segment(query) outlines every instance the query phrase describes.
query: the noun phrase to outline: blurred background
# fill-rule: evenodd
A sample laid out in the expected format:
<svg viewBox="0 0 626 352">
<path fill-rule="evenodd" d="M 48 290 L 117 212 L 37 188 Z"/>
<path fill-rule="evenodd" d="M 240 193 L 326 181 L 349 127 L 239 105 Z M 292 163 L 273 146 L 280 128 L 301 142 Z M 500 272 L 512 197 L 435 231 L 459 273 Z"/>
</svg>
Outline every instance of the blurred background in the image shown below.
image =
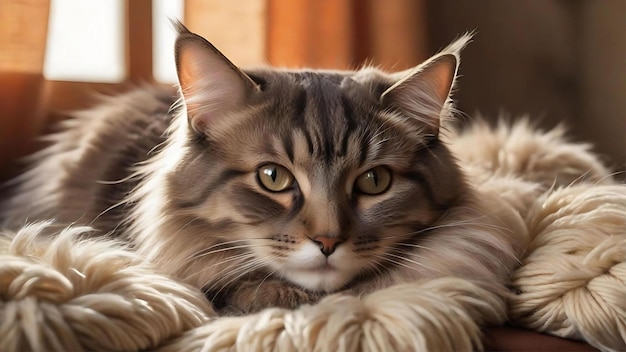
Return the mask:
<svg viewBox="0 0 626 352">
<path fill-rule="evenodd" d="M 173 85 L 175 81 L 172 47 L 174 34 L 168 18 L 180 18 L 192 30 L 206 37 L 238 65 L 245 67 L 264 65 L 342 69 L 357 68 L 365 63 L 380 66 L 388 70 L 401 70 L 418 64 L 464 32 L 475 31 L 474 40 L 462 54 L 461 76 L 455 97 L 459 108 L 472 118 L 482 115 L 493 121 L 504 113 L 512 118 L 528 115 L 545 129 L 563 123 L 570 127 L 573 139 L 591 142 L 609 165 L 618 171 L 626 167 L 626 0 L 471 0 L 237 0 L 0 0 L 0 179 L 5 179 L 15 172 L 15 159 L 37 149 L 36 137 L 48 129 L 51 123 L 65 117 L 67 111 L 88 107 L 95 102 L 94 93 L 112 94 L 145 83 Z"/>
</svg>

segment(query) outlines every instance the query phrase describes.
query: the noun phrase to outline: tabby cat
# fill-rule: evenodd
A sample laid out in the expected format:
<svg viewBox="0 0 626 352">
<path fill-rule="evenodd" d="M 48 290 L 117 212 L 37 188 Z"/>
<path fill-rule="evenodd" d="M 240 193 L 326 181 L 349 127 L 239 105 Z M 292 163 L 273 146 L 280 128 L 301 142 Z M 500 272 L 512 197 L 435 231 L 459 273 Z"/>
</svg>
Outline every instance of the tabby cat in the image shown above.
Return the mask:
<svg viewBox="0 0 626 352">
<path fill-rule="evenodd" d="M 452 275 L 473 280 L 503 296 L 506 281 L 528 239 L 519 214 L 501 212 L 500 201 L 479 191 L 465 175 L 444 141 L 445 124 L 452 114 L 450 95 L 458 69 L 459 53 L 470 37 L 464 36 L 422 64 L 410 70 L 390 74 L 368 67 L 354 71 L 285 70 L 271 68 L 241 71 L 205 39 L 179 25 L 175 50 L 180 96 L 168 88 L 145 87 L 117 97 L 106 98 L 101 106 L 77 114 L 61 124 L 61 131 L 46 138 L 50 146 L 30 158 L 33 168 L 10 183 L 14 195 L 3 204 L 1 215 L 6 227 L 18 227 L 31 220 L 54 218 L 58 226 L 87 223 L 102 233 L 129 241 L 139 254 L 162 272 L 200 288 L 223 313 L 246 313 L 272 306 L 292 308 L 335 292 L 360 295 L 393 284 Z"/>
</svg>

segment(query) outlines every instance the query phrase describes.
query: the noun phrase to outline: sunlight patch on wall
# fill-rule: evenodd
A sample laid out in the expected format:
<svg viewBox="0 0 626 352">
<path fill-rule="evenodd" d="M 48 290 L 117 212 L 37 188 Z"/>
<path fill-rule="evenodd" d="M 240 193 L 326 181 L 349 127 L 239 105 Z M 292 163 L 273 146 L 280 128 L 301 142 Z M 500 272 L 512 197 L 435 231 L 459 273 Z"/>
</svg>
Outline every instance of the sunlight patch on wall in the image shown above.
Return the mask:
<svg viewBox="0 0 626 352">
<path fill-rule="evenodd" d="M 176 36 L 176 32 L 172 24 L 171 20 L 177 20 L 184 21 L 183 16 L 184 0 L 153 0 L 153 75 L 157 81 L 164 83 L 176 83 L 177 81 L 174 57 L 174 44 Z"/>
<path fill-rule="evenodd" d="M 114 83 L 123 81 L 126 75 L 125 56 L 125 39 L 124 35 L 125 21 L 125 0 L 52 0 L 50 6 L 50 12 L 47 45 L 44 63 L 44 77 L 49 80 L 81 81 L 86 82 L 107 82 Z"/>
</svg>

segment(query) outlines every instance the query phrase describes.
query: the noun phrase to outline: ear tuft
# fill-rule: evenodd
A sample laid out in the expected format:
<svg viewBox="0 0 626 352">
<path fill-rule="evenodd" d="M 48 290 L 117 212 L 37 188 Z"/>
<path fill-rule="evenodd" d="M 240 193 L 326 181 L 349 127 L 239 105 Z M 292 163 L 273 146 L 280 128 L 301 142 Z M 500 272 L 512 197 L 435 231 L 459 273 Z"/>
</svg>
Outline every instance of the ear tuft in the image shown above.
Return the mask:
<svg viewBox="0 0 626 352">
<path fill-rule="evenodd" d="M 451 103 L 450 95 L 455 82 L 460 61 L 460 52 L 471 39 L 471 34 L 465 34 L 443 50 L 415 68 L 393 75 L 398 80 L 382 94 L 381 98 L 384 104 L 398 110 L 409 118 L 413 119 L 420 123 L 429 134 L 438 135 L 442 116 L 446 114 Z"/>
<path fill-rule="evenodd" d="M 178 21 L 175 25 L 179 33 L 175 46 L 175 58 L 179 84 L 185 103 L 190 124 L 198 133 L 203 133 L 213 120 L 223 118 L 245 105 L 250 96 L 259 90 L 254 81 L 238 68 L 210 43 L 200 36 L 191 32 Z"/>
<path fill-rule="evenodd" d="M 180 36 L 180 34 L 191 33 L 191 32 L 181 21 L 172 19 L 171 22 L 171 23 L 176 31 Z"/>
</svg>

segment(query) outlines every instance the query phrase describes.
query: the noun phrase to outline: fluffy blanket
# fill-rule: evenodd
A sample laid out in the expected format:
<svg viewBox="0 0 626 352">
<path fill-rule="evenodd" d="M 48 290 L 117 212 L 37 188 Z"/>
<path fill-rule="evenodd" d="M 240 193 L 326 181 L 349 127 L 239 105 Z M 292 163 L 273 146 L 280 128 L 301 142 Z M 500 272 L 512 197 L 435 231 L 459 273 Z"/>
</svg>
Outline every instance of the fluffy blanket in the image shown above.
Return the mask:
<svg viewBox="0 0 626 352">
<path fill-rule="evenodd" d="M 123 244 L 110 240 L 95 240 L 89 237 L 90 228 L 69 227 L 54 237 L 37 236 L 50 224 L 38 223 L 26 226 L 17 233 L 0 238 L 0 351 L 87 350 L 128 351 L 132 350 L 219 351 L 368 351 L 469 350 L 482 347 L 480 329 L 483 321 L 504 321 L 558 336 L 584 340 L 601 350 L 626 351 L 626 185 L 609 182 L 575 182 L 570 185 L 553 187 L 524 202 L 523 216 L 533 239 L 528 250 L 511 279 L 511 295 L 508 311 L 503 311 L 490 294 L 471 282 L 458 278 L 441 278 L 390 287 L 363 297 L 331 295 L 314 305 L 305 305 L 295 310 L 267 309 L 257 314 L 240 317 L 218 317 L 200 291 L 158 274 Z M 502 153 L 513 136 L 509 130 L 499 143 L 484 141 L 485 148 L 494 145 L 499 172 L 515 166 L 516 162 Z M 558 168 L 562 158 L 557 156 L 549 168 Z M 540 175 L 541 164 L 536 164 L 534 175 Z"/>
</svg>

